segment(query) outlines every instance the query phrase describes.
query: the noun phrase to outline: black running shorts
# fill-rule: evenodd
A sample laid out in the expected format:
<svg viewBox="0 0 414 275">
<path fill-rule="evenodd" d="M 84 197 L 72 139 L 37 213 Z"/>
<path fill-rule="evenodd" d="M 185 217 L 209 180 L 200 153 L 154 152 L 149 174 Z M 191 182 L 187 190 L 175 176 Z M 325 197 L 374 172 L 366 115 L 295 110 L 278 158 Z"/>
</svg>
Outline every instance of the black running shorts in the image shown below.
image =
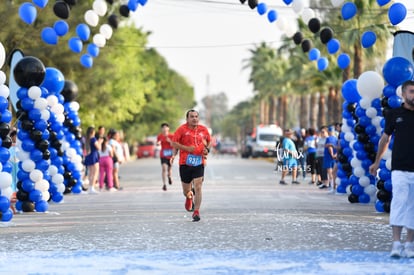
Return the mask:
<svg viewBox="0 0 414 275">
<path fill-rule="evenodd" d="M 168 164 L 166 165 L 171 166 L 170 159 L 168 158 L 160 158 L 161 160 L 161 164 Z"/>
<path fill-rule="evenodd" d="M 181 181 L 184 183 L 190 183 L 196 178 L 203 177 L 204 175 L 204 167 L 203 165 L 195 166 L 180 165 L 179 170 Z"/>
</svg>

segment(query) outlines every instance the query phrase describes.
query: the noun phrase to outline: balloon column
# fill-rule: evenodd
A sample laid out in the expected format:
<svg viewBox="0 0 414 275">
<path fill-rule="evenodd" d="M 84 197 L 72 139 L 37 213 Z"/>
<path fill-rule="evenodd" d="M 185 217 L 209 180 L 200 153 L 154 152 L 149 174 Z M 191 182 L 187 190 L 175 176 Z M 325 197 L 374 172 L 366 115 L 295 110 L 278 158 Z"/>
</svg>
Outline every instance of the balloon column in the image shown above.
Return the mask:
<svg viewBox="0 0 414 275">
<path fill-rule="evenodd" d="M 0 188 L 0 221 L 7 222 L 11 220 L 13 216 L 13 214 L 10 208 L 10 200 L 13 192 L 12 183 L 12 174 L 11 176 L 12 166 L 9 161 L 10 157 L 9 147 L 13 144 L 9 135 L 10 129 L 11 114 L 8 109 L 8 105 L 9 89 L 5 84 L 6 80 L 6 74 L 0 70 L 0 139 Z M 3 67 L 5 60 L 5 50 L 2 43 L 0 43 L 0 68 Z"/>
<path fill-rule="evenodd" d="M 401 86 L 404 82 L 413 78 L 414 74 L 414 68 L 411 62 L 402 57 L 392 57 L 384 64 L 382 72 L 387 84 L 383 90 L 383 96 L 381 100 L 381 105 L 384 116 L 390 109 L 399 107 L 402 103 L 402 99 L 400 96 Z M 377 189 L 378 189 L 375 207 L 378 212 L 390 212 L 390 204 L 392 197 L 391 166 L 391 159 L 393 139 L 392 137 L 389 147 L 380 163 L 380 169 L 378 173 Z M 384 120 L 380 120 L 380 125 L 384 128 Z"/>
</svg>

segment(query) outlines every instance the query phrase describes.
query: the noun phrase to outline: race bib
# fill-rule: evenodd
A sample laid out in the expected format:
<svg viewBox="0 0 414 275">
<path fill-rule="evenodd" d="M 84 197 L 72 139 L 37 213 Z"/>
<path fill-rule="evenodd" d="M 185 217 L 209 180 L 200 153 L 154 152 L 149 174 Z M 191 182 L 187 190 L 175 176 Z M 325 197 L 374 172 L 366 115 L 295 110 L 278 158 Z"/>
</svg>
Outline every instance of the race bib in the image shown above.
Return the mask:
<svg viewBox="0 0 414 275">
<path fill-rule="evenodd" d="M 163 156 L 166 157 L 171 157 L 172 155 L 172 149 L 164 149 L 163 152 Z"/>
<path fill-rule="evenodd" d="M 202 156 L 200 156 L 189 154 L 187 157 L 186 161 L 186 165 L 191 166 L 198 166 L 202 164 Z"/>
</svg>

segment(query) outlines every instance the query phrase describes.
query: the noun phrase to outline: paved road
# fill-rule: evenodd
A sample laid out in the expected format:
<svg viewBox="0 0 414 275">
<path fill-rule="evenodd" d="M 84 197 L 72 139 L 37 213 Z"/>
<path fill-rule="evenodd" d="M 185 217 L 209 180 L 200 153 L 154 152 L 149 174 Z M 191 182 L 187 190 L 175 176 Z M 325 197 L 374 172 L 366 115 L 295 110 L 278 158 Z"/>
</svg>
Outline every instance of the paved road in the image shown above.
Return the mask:
<svg viewBox="0 0 414 275">
<path fill-rule="evenodd" d="M 63 203 L 50 205 L 48 213 L 26 213 L 15 215 L 10 224 L 5 224 L 0 228 L 1 248 L 5 256 L 0 262 L 0 271 L 28 272 L 27 267 L 17 266 L 12 269 L 2 267 L 24 255 L 35 271 L 41 272 L 42 258 L 53 274 L 86 272 L 100 270 L 99 274 L 138 274 L 144 271 L 162 274 L 172 270 L 179 271 L 185 260 L 192 259 L 190 270 L 208 274 L 239 273 L 289 274 L 306 273 L 330 274 L 348 271 L 338 266 L 321 265 L 320 261 L 347 264 L 352 260 L 353 271 L 362 274 L 366 271 L 373 274 L 380 265 L 382 274 L 385 267 L 393 274 L 403 274 L 414 269 L 414 261 L 406 259 L 390 262 L 388 255 L 390 240 L 390 231 L 387 214 L 376 212 L 373 205 L 350 204 L 345 196 L 332 195 L 304 182 L 299 185 L 278 185 L 280 174 L 274 171 L 273 163 L 262 160 L 251 160 L 229 157 L 214 157 L 209 159 L 206 175 L 200 223 L 191 222 L 191 213 L 184 211 L 184 199 L 178 177 L 177 166 L 174 166 L 174 182 L 166 192 L 161 190 L 159 159 L 134 160 L 121 167 L 121 180 L 124 190 L 116 192 L 103 192 L 97 195 L 66 195 Z M 72 264 L 72 270 L 61 269 L 67 259 L 75 259 L 84 269 Z M 361 261 L 361 256 L 376 267 L 367 269 L 367 261 L 355 265 L 355 258 Z M 103 269 L 109 258 L 122 264 L 120 268 L 112 264 Z M 205 268 L 206 262 L 200 260 L 207 255 L 209 265 Z M 223 267 L 223 260 L 229 261 L 228 267 Z"/>
</svg>

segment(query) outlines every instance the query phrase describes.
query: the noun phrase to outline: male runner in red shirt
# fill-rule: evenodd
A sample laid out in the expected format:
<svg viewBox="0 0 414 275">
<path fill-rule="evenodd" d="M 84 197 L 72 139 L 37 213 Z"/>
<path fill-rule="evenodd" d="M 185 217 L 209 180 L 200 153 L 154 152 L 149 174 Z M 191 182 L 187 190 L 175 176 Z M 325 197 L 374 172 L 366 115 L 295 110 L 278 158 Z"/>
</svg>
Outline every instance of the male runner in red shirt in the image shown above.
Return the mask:
<svg viewBox="0 0 414 275">
<path fill-rule="evenodd" d="M 182 184 L 183 192 L 186 197 L 185 207 L 188 212 L 194 210 L 192 217 L 195 222 L 200 220 L 200 215 L 199 210 L 201 205 L 202 195 L 202 185 L 204 177 L 204 169 L 206 160 L 206 156 L 209 152 L 211 139 L 209 131 L 205 126 L 199 125 L 199 113 L 193 109 L 186 112 L 186 123 L 180 126 L 175 132 L 172 144 L 175 150 L 172 158 L 172 162 L 177 151 L 180 151 L 179 162 L 180 176 Z M 194 206 L 193 203 L 193 196 L 194 198 Z"/>
<path fill-rule="evenodd" d="M 169 124 L 167 123 L 162 123 L 161 126 L 161 132 L 157 137 L 157 144 L 161 146 L 160 157 L 162 168 L 162 177 L 163 185 L 162 189 L 167 192 L 166 179 L 167 178 L 168 178 L 168 182 L 171 186 L 172 182 L 172 166 L 170 160 L 172 156 L 173 152 L 173 148 L 171 144 L 174 135 L 173 134 L 169 132 Z"/>
</svg>

